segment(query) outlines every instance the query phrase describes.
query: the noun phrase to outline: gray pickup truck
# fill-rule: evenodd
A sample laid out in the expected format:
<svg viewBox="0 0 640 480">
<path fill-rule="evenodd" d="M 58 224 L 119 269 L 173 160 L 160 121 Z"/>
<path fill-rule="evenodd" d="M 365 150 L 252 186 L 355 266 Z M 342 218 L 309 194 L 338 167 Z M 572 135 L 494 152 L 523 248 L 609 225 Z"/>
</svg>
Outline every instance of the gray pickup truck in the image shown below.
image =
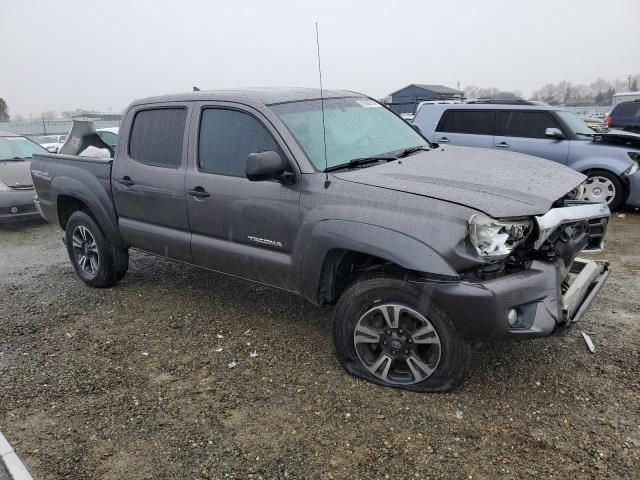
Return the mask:
<svg viewBox="0 0 640 480">
<path fill-rule="evenodd" d="M 198 92 L 136 100 L 125 113 L 115 152 L 90 132 L 71 136 L 59 155 L 35 154 L 31 166 L 41 215 L 64 228 L 68 254 L 81 280 L 94 287 L 112 286 L 127 273 L 129 247 L 297 293 L 316 305 L 334 305 L 334 338 L 337 354 L 347 372 L 379 384 L 421 391 L 445 391 L 463 380 L 471 342 L 493 339 L 542 337 L 560 331 L 581 317 L 608 276 L 607 264 L 576 258 L 580 251 L 601 249 L 609 215 L 607 205 L 580 200 L 584 175 L 556 163 L 520 154 L 434 145 L 394 113 L 370 98 L 350 91 L 326 91 L 323 100 L 314 89 L 258 89 L 247 91 Z M 86 157 L 89 147 L 106 154 L 104 159 Z"/>
</svg>

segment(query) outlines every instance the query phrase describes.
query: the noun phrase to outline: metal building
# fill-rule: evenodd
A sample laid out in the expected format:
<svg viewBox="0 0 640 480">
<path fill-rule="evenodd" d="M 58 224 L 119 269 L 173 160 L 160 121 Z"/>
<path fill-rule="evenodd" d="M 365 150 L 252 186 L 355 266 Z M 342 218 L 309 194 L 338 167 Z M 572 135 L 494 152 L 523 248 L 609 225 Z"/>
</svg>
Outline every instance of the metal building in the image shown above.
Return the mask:
<svg viewBox="0 0 640 480">
<path fill-rule="evenodd" d="M 418 104 L 423 101 L 436 100 L 450 100 L 461 99 L 465 95 L 461 91 L 441 85 L 411 84 L 403 88 L 390 94 L 390 100 L 387 104 L 391 109 L 397 113 L 415 113 Z"/>
</svg>

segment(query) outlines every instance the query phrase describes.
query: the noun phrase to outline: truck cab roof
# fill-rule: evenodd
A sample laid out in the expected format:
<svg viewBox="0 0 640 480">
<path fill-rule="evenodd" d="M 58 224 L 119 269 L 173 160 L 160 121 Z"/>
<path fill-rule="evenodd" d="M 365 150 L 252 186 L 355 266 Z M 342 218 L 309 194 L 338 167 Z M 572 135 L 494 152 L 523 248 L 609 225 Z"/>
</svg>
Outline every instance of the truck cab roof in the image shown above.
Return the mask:
<svg viewBox="0 0 640 480">
<path fill-rule="evenodd" d="M 240 89 L 214 90 L 162 95 L 134 100 L 131 105 L 138 105 L 173 102 L 198 101 L 220 101 L 235 102 L 250 105 L 267 106 L 277 104 L 319 99 L 321 95 L 320 89 L 293 87 L 256 87 L 258 88 Z M 364 97 L 364 95 L 356 92 L 344 90 L 322 90 L 322 97 L 327 98 Z"/>
</svg>

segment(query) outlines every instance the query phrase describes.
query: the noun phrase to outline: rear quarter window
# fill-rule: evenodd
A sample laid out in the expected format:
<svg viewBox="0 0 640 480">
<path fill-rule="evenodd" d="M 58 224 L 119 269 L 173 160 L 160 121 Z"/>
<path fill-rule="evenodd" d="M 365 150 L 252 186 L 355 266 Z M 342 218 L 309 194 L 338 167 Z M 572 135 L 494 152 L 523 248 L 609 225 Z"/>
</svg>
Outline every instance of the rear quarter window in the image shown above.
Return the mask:
<svg viewBox="0 0 640 480">
<path fill-rule="evenodd" d="M 129 141 L 129 157 L 144 163 L 167 167 L 177 168 L 182 163 L 182 151 L 187 109 L 183 107 L 178 108 L 163 108 L 143 110 L 137 112 L 134 118 Z"/>
</svg>

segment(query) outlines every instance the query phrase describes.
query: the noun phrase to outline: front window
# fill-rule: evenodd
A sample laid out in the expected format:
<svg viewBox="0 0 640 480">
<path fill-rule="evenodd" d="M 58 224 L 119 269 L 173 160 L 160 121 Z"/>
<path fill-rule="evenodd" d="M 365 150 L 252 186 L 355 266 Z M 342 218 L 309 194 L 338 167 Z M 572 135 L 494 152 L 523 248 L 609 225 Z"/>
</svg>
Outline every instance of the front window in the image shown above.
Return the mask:
<svg viewBox="0 0 640 480">
<path fill-rule="evenodd" d="M 24 137 L 16 136 L 12 136 L 8 137 L 0 137 L 0 161 L 13 160 L 19 160 L 30 159 L 34 153 L 49 153 L 45 149 L 36 143 Z"/>
<path fill-rule="evenodd" d="M 322 170 L 347 163 L 355 159 L 377 156 L 410 148 L 427 145 L 424 139 L 409 125 L 386 108 L 374 101 L 366 98 L 324 99 L 324 120 L 326 132 L 326 166 L 325 161 L 322 109 L 322 100 L 313 100 L 289 103 L 272 106 L 273 110 L 288 128 L 317 170 Z"/>
<path fill-rule="evenodd" d="M 571 112 L 565 111 L 557 111 L 558 116 L 565 122 L 568 127 L 574 134 L 584 136 L 592 136 L 594 132 L 584 121 L 575 114 Z"/>
</svg>

